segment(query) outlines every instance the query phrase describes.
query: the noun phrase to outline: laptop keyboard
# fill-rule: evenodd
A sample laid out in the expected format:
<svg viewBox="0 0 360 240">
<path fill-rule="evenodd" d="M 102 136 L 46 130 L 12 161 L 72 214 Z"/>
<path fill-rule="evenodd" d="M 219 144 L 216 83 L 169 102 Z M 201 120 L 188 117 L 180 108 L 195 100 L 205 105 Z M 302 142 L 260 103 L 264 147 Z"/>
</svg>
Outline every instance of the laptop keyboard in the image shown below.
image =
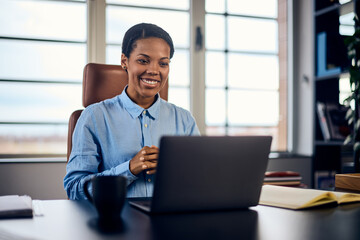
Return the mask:
<svg viewBox="0 0 360 240">
<path fill-rule="evenodd" d="M 151 202 L 149 201 L 142 200 L 138 200 L 134 201 L 133 199 L 133 202 L 143 206 L 150 207 L 151 206 Z"/>
</svg>

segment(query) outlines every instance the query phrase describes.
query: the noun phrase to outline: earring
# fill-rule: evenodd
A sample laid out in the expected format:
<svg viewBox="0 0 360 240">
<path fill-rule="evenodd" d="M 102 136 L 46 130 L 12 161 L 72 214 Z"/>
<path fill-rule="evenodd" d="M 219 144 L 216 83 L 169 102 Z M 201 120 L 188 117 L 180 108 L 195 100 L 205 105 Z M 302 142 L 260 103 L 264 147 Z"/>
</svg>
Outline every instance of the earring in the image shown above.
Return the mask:
<svg viewBox="0 0 360 240">
<path fill-rule="evenodd" d="M 126 66 L 123 66 L 123 69 L 126 70 Z"/>
</svg>

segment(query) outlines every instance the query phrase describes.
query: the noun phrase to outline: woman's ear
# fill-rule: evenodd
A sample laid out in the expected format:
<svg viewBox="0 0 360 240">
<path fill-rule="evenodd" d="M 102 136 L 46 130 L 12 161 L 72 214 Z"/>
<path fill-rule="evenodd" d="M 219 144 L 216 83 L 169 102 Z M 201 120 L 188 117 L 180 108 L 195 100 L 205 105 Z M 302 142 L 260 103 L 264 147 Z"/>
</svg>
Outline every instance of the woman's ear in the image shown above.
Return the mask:
<svg viewBox="0 0 360 240">
<path fill-rule="evenodd" d="M 122 68 L 126 70 L 128 66 L 127 67 L 128 60 L 127 62 L 128 58 L 125 56 L 126 55 L 122 53 L 121 58 L 121 64 Z"/>
</svg>

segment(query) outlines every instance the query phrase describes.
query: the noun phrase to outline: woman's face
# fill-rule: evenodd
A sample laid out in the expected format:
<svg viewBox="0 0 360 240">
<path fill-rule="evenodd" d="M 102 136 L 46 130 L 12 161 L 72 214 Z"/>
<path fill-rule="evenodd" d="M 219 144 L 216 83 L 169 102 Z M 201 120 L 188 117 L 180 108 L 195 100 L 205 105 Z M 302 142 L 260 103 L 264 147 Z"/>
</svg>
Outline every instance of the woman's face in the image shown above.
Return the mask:
<svg viewBox="0 0 360 240">
<path fill-rule="evenodd" d="M 137 40 L 129 58 L 122 54 L 121 61 L 123 67 L 126 67 L 128 74 L 128 85 L 127 94 L 134 102 L 143 107 L 145 104 L 147 108 L 153 103 L 155 95 L 159 92 L 166 83 L 169 74 L 170 52 L 170 48 L 166 41 L 160 38 L 150 37 L 152 38 L 141 39 Z"/>
</svg>

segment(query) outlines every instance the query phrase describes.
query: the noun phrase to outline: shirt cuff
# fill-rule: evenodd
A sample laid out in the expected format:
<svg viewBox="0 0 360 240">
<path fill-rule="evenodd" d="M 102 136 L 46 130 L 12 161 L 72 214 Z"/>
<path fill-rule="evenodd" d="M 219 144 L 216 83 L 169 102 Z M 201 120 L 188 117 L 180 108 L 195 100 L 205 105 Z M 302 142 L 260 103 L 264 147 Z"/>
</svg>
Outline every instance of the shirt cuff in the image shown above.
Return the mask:
<svg viewBox="0 0 360 240">
<path fill-rule="evenodd" d="M 131 172 L 130 169 L 130 161 L 128 161 L 121 164 L 116 167 L 116 173 L 125 177 L 128 179 L 128 184 L 129 184 L 133 181 L 139 178 Z"/>
</svg>

